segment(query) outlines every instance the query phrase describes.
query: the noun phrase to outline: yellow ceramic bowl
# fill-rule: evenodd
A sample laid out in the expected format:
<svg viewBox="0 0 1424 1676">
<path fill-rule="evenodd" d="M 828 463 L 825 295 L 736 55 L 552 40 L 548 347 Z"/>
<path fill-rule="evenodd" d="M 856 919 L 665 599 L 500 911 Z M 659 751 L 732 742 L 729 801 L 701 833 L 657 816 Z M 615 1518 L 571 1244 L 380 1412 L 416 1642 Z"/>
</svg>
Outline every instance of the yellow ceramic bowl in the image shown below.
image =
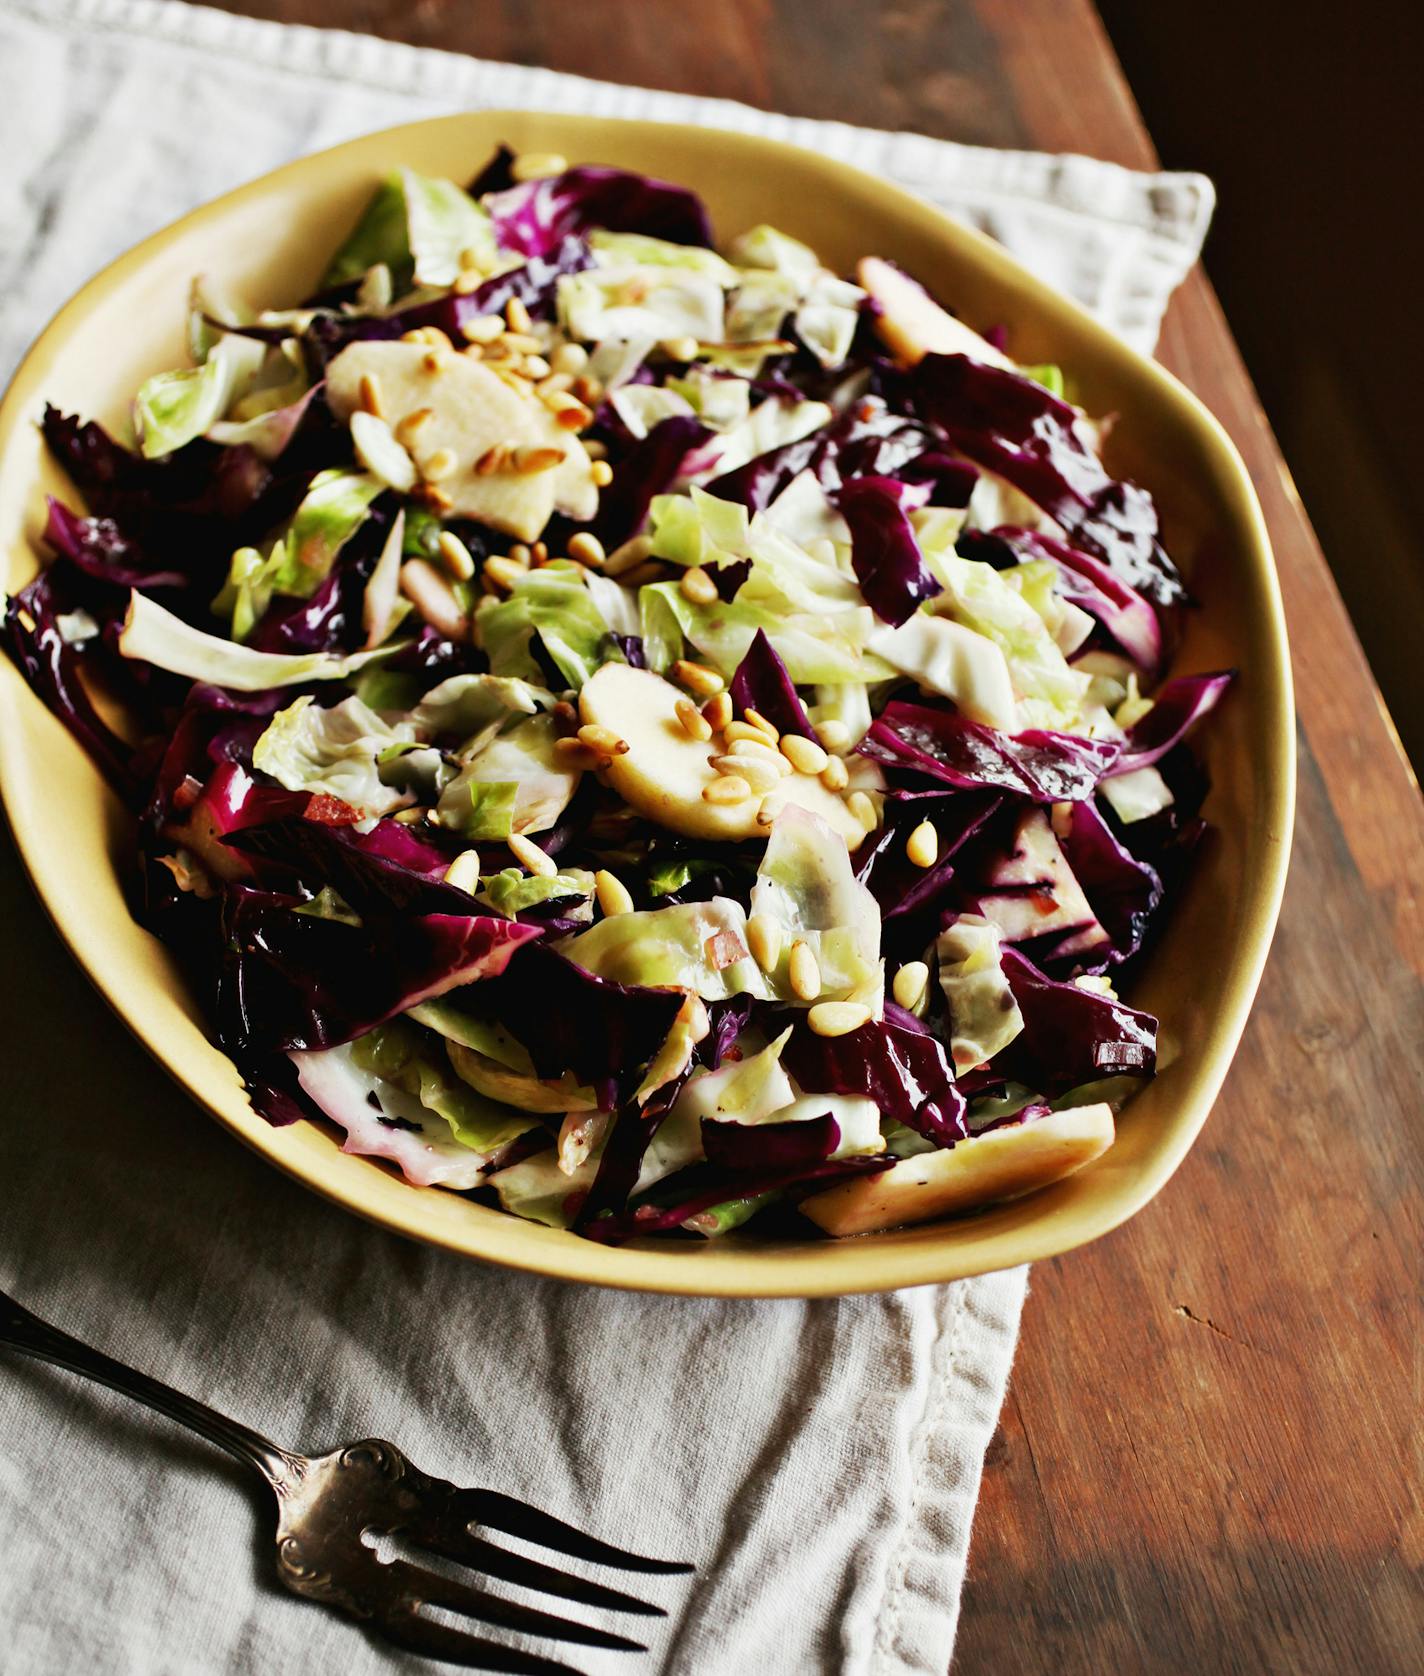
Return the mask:
<svg viewBox="0 0 1424 1676">
<path fill-rule="evenodd" d="M 845 1240 L 649 1242 L 611 1248 L 504 1215 L 443 1191 L 414 1189 L 379 1164 L 341 1153 L 333 1132 L 307 1123 L 275 1130 L 250 1109 L 232 1064 L 208 1041 L 196 1007 L 166 951 L 128 917 L 121 890 L 130 821 L 77 746 L 0 656 L 0 787 L 23 859 L 57 927 L 99 989 L 165 1068 L 240 1138 L 316 1190 L 393 1230 L 489 1261 L 568 1279 L 672 1293 L 747 1296 L 838 1294 L 944 1281 L 1065 1252 L 1117 1226 L 1155 1194 L 1179 1164 L 1210 1110 L 1244 1025 L 1267 953 L 1285 877 L 1293 803 L 1293 719 L 1287 647 L 1278 587 L 1260 510 L 1240 458 L 1219 425 L 1181 385 L 1024 271 L 1000 249 L 901 190 L 839 163 L 786 145 L 710 130 L 518 112 L 481 112 L 399 127 L 297 162 L 206 206 L 141 244 L 88 284 L 56 317 L 29 353 L 0 407 L 0 542 L 12 591 L 33 575 L 45 492 L 74 493 L 44 452 L 34 423 L 45 401 L 109 424 L 122 423 L 131 394 L 150 372 L 182 362 L 186 295 L 193 274 L 212 273 L 257 304 L 284 305 L 308 293 L 381 172 L 395 164 L 466 179 L 497 142 L 664 175 L 700 191 L 724 237 L 766 220 L 809 242 L 839 271 L 869 252 L 892 258 L 919 276 L 974 324 L 1007 323 L 1018 358 L 1069 367 L 1089 411 L 1119 413 L 1109 461 L 1154 490 L 1172 550 L 1203 603 L 1191 617 L 1178 670 L 1239 667 L 1240 685 L 1198 738 L 1215 782 L 1208 810 L 1215 829 L 1153 960 L 1130 998 L 1162 1018 L 1162 1071 L 1122 1115 L 1117 1143 L 1090 1169 L 1041 1193 L 961 1220 Z"/>
</svg>

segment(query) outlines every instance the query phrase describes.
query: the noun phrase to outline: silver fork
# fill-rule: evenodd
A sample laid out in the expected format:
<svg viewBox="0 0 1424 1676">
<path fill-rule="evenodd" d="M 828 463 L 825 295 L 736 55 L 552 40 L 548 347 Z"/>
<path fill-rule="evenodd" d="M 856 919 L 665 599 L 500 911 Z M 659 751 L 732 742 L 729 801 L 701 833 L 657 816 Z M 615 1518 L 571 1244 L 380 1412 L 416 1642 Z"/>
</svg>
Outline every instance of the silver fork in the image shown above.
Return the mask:
<svg viewBox="0 0 1424 1676">
<path fill-rule="evenodd" d="M 403 1648 L 436 1659 L 513 1676 L 579 1676 L 571 1665 L 505 1646 L 424 1615 L 422 1607 L 441 1608 L 502 1629 L 600 1648 L 644 1652 L 645 1646 L 626 1637 L 522 1605 L 402 1559 L 382 1561 L 363 1535 L 388 1535 L 479 1572 L 575 1603 L 661 1617 L 665 1609 L 503 1548 L 473 1533 L 477 1524 L 588 1562 L 646 1574 L 684 1574 L 694 1568 L 626 1553 L 508 1495 L 491 1490 L 463 1489 L 419 1471 L 392 1442 L 360 1439 L 323 1455 L 308 1457 L 285 1449 L 209 1407 L 99 1352 L 39 1319 L 0 1290 L 0 1343 L 100 1382 L 160 1412 L 221 1447 L 255 1470 L 277 1497 L 276 1564 L 281 1581 L 294 1593 L 345 1612 Z"/>
</svg>

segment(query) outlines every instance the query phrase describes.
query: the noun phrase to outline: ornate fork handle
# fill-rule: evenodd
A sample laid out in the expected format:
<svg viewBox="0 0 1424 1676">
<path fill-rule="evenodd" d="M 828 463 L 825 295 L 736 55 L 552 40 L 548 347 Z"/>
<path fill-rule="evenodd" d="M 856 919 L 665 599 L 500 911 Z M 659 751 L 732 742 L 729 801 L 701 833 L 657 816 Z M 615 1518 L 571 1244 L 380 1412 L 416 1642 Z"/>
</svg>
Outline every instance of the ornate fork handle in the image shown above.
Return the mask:
<svg viewBox="0 0 1424 1676">
<path fill-rule="evenodd" d="M 306 1458 L 281 1449 L 260 1434 L 150 1376 L 88 1346 L 30 1313 L 0 1290 L 0 1343 L 43 1361 L 47 1361 L 114 1389 L 157 1411 L 217 1445 L 257 1471 L 280 1497 L 301 1479 L 307 1465 Z"/>
</svg>

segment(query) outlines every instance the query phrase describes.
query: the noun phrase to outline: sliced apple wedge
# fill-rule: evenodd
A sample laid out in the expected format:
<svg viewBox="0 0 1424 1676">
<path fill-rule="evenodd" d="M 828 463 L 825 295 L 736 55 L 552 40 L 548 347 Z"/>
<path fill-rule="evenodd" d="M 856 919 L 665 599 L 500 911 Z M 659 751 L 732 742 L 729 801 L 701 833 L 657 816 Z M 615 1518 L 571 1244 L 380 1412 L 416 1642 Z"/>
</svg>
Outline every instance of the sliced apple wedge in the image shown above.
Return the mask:
<svg viewBox="0 0 1424 1676">
<path fill-rule="evenodd" d="M 769 823 L 760 824 L 757 815 L 769 816 L 792 803 L 823 817 L 854 851 L 865 833 L 840 795 L 827 789 L 817 777 L 791 770 L 771 790 L 730 804 L 707 801 L 702 793 L 719 777 L 711 762 L 728 748 L 717 738 L 702 742 L 689 735 L 677 716 L 677 705 L 686 695 L 656 673 L 622 664 L 605 664 L 582 688 L 579 701 L 582 722 L 606 727 L 629 745 L 626 753 L 612 757 L 603 777 L 630 806 L 657 824 L 690 837 L 724 840 L 766 837 Z"/>
<path fill-rule="evenodd" d="M 532 390 L 526 395 L 516 390 L 481 363 L 453 351 L 440 354 L 436 371 L 427 366 L 428 344 L 373 340 L 353 343 L 332 360 L 327 373 L 327 396 L 334 413 L 344 421 L 360 408 L 363 380 L 378 390 L 382 416 L 396 432 L 423 478 L 438 455 L 453 456 L 455 468 L 439 475 L 439 487 L 450 496 L 452 515 L 475 519 L 526 543 L 538 538 L 555 509 L 581 521 L 594 516 L 599 501 L 589 458 L 580 440 L 561 427 Z M 557 449 L 562 460 L 542 471 L 525 474 L 501 471 L 478 476 L 473 463 L 494 447 Z M 414 427 L 403 423 L 422 410 L 429 416 Z"/>
<path fill-rule="evenodd" d="M 1109 940 L 1070 865 L 1043 809 L 1034 807 L 1020 818 L 1008 856 L 996 864 L 979 898 L 979 912 L 997 926 L 1004 941 L 1012 943 L 1053 933 L 1079 933 L 1074 945 L 1076 952 L 1083 952 Z"/>
<path fill-rule="evenodd" d="M 961 354 L 994 365 L 1014 370 L 1014 363 L 990 342 L 940 306 L 914 279 L 887 261 L 876 257 L 865 257 L 856 268 L 859 283 L 881 308 L 874 329 L 902 365 L 914 365 L 928 353 Z"/>
<path fill-rule="evenodd" d="M 925 1222 L 955 1212 L 1021 1196 L 1070 1175 L 1103 1154 L 1114 1141 L 1113 1109 L 1104 1102 L 1054 1112 L 962 1141 L 951 1150 L 926 1153 L 902 1160 L 882 1173 L 850 1180 L 801 1201 L 800 1210 L 825 1231 L 839 1237 Z"/>
</svg>

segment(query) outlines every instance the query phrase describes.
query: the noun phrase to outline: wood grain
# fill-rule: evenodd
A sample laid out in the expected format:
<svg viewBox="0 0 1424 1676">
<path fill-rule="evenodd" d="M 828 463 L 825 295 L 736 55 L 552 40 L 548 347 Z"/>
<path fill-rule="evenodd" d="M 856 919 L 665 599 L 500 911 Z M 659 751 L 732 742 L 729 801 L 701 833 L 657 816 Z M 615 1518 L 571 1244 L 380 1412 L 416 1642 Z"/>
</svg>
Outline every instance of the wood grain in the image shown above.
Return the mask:
<svg viewBox="0 0 1424 1676">
<path fill-rule="evenodd" d="M 1424 1024 L 1424 828 L 1417 794 L 1351 628 L 1204 274 L 1194 274 L 1173 303 L 1160 346 L 1161 359 L 1203 397 L 1237 441 L 1260 492 L 1281 569 L 1298 680 L 1301 768 L 1296 851 L 1276 948 L 1236 1064 L 1205 1135 L 1168 1190 L 1123 1230 L 1083 1252 L 1036 1268 L 1009 1402 L 986 1472 L 955 1663 L 956 1674 L 1147 1672 L 1413 1672 L 1424 1668 L 1424 1514 L 1420 1500 L 1420 1295 Z M 1140 168 L 1155 165 L 1152 147 L 1089 0 L 734 0 L 695 6 L 669 0 L 534 0 L 487 6 L 448 0 L 252 0 L 231 8 L 295 21 L 346 25 L 421 43 L 878 126 L 908 127 L 968 142 L 1082 151 Z"/>
</svg>

